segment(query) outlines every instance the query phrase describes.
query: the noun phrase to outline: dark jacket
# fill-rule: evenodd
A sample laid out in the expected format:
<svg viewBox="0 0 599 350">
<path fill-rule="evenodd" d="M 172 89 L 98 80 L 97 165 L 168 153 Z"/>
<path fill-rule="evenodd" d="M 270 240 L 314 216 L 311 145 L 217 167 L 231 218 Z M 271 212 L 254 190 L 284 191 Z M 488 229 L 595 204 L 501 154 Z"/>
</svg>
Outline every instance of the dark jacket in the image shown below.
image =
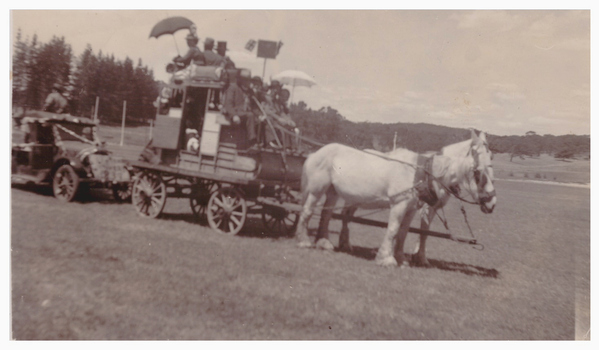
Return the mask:
<svg viewBox="0 0 599 350">
<path fill-rule="evenodd" d="M 204 54 L 204 59 L 206 67 L 207 66 L 220 66 L 223 62 L 224 64 L 224 58 L 218 54 L 210 50 L 205 50 L 203 54 Z"/>
<path fill-rule="evenodd" d="M 173 60 L 176 62 L 180 62 L 184 64 L 184 66 L 188 66 L 193 60 L 194 64 L 200 65 L 204 65 L 205 63 L 204 55 L 201 51 L 197 46 L 191 46 L 185 56 L 181 57 L 177 57 Z"/>
</svg>

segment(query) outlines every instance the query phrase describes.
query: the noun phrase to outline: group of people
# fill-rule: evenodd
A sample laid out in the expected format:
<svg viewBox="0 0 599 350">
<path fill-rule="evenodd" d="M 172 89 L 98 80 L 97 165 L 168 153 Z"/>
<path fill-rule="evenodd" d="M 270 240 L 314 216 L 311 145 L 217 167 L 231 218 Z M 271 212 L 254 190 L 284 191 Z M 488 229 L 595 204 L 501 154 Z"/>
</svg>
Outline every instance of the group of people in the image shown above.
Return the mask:
<svg viewBox="0 0 599 350">
<path fill-rule="evenodd" d="M 221 67 L 224 69 L 236 68 L 234 64 L 226 54 L 226 46 L 220 46 L 214 52 L 214 46 L 215 42 L 213 38 L 207 37 L 204 41 L 204 51 L 200 50 L 198 44 L 200 40 L 195 31 L 193 26 L 186 38 L 188 49 L 187 53 L 183 56 L 178 55 L 173 60 L 179 69 L 183 69 L 191 65 L 192 63 L 199 66 L 212 66 Z"/>
<path fill-rule="evenodd" d="M 229 77 L 227 86 L 224 90 L 224 102 L 222 111 L 226 118 L 234 125 L 241 125 L 245 127 L 247 140 L 250 145 L 260 142 L 262 146 L 285 147 L 291 147 L 292 143 L 286 130 L 292 133 L 297 133 L 296 126 L 289 114 L 287 103 L 289 96 L 288 90 L 282 88 L 278 81 L 274 81 L 269 85 L 264 85 L 260 77 L 249 77 L 238 74 Z"/>
</svg>

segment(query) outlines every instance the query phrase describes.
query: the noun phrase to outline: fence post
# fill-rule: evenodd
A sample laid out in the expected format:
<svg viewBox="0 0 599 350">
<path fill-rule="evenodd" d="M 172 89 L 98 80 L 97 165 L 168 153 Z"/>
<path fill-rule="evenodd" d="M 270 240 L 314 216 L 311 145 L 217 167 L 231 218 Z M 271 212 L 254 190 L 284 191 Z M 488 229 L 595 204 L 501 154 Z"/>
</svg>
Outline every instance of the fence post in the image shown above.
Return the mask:
<svg viewBox="0 0 599 350">
<path fill-rule="evenodd" d="M 94 112 L 94 122 L 97 122 L 98 120 L 98 114 L 99 100 L 99 96 L 97 96 L 96 99 L 95 107 Z"/>
<path fill-rule="evenodd" d="M 153 135 L 153 122 L 155 121 L 151 120 L 150 121 L 149 137 L 149 140 L 148 141 L 152 139 Z"/>
<path fill-rule="evenodd" d="M 125 128 L 126 110 L 126 105 L 127 101 L 125 100 L 123 104 L 123 109 L 121 135 L 120 146 L 123 146 L 124 140 Z"/>
</svg>

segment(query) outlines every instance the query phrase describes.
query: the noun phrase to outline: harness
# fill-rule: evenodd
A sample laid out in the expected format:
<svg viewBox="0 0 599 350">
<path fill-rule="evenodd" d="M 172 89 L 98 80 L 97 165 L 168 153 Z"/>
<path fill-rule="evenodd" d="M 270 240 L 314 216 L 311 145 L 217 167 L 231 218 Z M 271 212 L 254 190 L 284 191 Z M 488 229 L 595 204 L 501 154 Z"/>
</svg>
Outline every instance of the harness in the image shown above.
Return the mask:
<svg viewBox="0 0 599 350">
<path fill-rule="evenodd" d="M 433 182 L 437 180 L 435 178 L 432 174 L 432 169 L 433 157 L 428 155 L 420 155 L 419 153 L 417 160 L 416 172 L 414 178 L 414 189 L 416 190 L 418 199 L 425 202 L 430 206 L 436 205 L 439 199 L 434 188 Z"/>
</svg>

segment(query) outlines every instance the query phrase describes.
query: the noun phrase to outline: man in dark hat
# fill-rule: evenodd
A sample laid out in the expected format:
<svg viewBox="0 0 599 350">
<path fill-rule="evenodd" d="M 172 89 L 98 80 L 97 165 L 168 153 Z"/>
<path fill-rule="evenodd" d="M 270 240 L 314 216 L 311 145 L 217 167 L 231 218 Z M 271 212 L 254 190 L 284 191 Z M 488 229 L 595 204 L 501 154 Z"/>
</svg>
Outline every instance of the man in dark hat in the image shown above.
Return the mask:
<svg viewBox="0 0 599 350">
<path fill-rule="evenodd" d="M 43 109 L 45 111 L 55 113 L 67 113 L 68 102 L 66 98 L 62 94 L 63 90 L 60 84 L 57 83 L 53 85 L 52 91 L 47 97 Z"/>
<path fill-rule="evenodd" d="M 183 57 L 179 56 L 175 57 L 173 61 L 181 64 L 184 68 L 190 65 L 191 61 L 192 62 L 197 65 L 204 65 L 205 61 L 204 56 L 200 49 L 197 46 L 199 39 L 198 37 L 190 33 L 186 37 L 187 44 L 189 48 L 188 52 Z"/>
<path fill-rule="evenodd" d="M 255 143 L 256 137 L 256 127 L 253 113 L 250 109 L 250 97 L 241 89 L 240 85 L 245 87 L 246 81 L 245 83 L 246 78 L 240 75 L 241 70 L 237 70 L 235 74 L 229 74 L 229 81 L 224 94 L 223 113 L 230 122 L 234 125 L 245 127 L 247 140 L 249 144 Z"/>
<path fill-rule="evenodd" d="M 220 55 L 219 54 L 214 52 L 213 50 L 214 46 L 214 39 L 208 37 L 205 39 L 204 46 L 204 51 L 205 65 L 208 66 L 220 66 L 224 64 L 224 58 Z"/>
</svg>

